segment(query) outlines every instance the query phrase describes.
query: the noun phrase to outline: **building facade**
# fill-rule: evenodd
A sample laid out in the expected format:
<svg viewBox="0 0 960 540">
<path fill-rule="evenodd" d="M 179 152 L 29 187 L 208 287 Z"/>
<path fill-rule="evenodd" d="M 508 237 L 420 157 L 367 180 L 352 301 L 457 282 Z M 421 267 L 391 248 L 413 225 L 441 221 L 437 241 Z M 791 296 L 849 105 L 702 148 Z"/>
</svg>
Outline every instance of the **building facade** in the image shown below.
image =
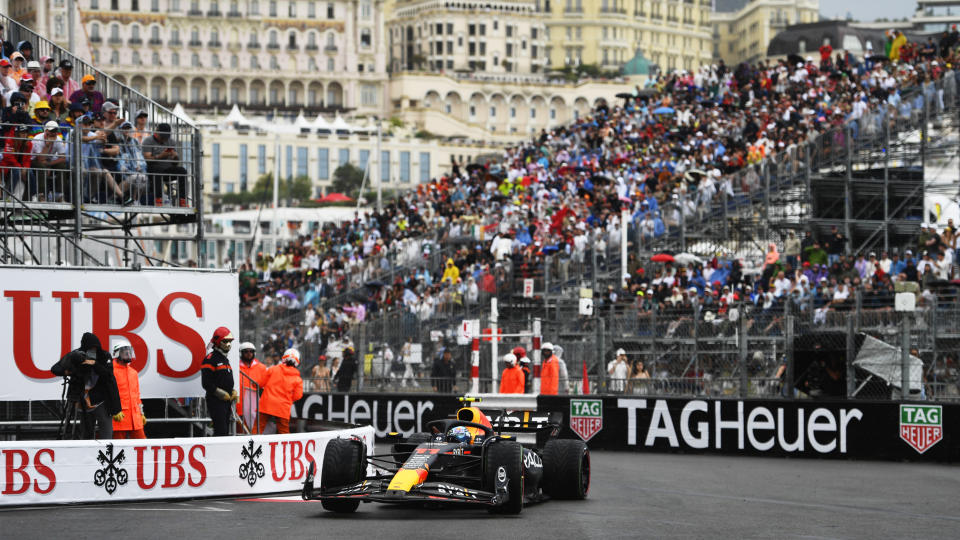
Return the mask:
<svg viewBox="0 0 960 540">
<path fill-rule="evenodd" d="M 541 73 L 546 64 L 545 43 L 545 26 L 542 15 L 533 0 L 496 0 L 491 2 L 432 0 L 415 0 L 395 4 L 388 23 L 390 63 L 393 72 L 424 70 L 434 72 L 467 72 L 496 74 L 509 73 Z"/>
<path fill-rule="evenodd" d="M 710 22 L 711 0 L 552 0 L 536 0 L 546 14 L 547 34 L 547 54 L 551 68 L 559 69 L 565 66 L 594 65 L 603 70 L 618 70 L 639 51 L 661 70 L 683 69 L 691 70 L 711 61 L 713 49 Z"/>
<path fill-rule="evenodd" d="M 812 23 L 819 21 L 819 0 L 752 0 L 734 11 L 712 13 L 711 20 L 714 37 L 713 41 L 715 48 L 713 52 L 716 59 L 723 59 L 727 65 L 736 65 L 743 62 L 755 62 L 766 57 L 768 45 L 775 35 L 792 25 Z"/>
<path fill-rule="evenodd" d="M 204 111 L 216 106 L 241 105 L 247 111 L 309 112 L 351 110 L 359 114 L 377 114 L 382 110 L 387 89 L 386 48 L 381 0 L 76 0 L 80 19 L 79 40 L 88 46 L 91 61 L 118 79 L 163 104 L 182 103 L 187 110 Z"/>
</svg>

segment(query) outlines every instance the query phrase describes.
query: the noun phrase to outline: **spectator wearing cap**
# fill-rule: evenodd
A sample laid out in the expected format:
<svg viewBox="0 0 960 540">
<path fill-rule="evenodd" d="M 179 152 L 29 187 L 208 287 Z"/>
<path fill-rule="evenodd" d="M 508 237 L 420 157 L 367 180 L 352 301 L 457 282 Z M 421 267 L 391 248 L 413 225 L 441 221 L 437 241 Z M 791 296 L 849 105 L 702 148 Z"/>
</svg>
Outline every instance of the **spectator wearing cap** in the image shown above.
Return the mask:
<svg viewBox="0 0 960 540">
<path fill-rule="evenodd" d="M 107 133 L 104 127 L 104 117 L 101 112 L 81 117 L 80 122 L 83 131 L 81 135 L 81 151 L 83 162 L 83 170 L 89 183 L 89 200 L 93 202 L 117 203 L 130 201 L 124 201 L 124 190 L 115 180 L 112 174 L 102 166 L 100 159 L 102 149 L 107 139 Z"/>
<path fill-rule="evenodd" d="M 34 107 L 32 118 L 34 122 L 31 126 L 32 135 L 35 135 L 39 133 L 43 130 L 46 123 L 51 120 L 50 116 L 51 110 L 47 101 L 39 101 Z"/>
<path fill-rule="evenodd" d="M 68 100 L 75 92 L 81 89 L 81 85 L 75 80 L 71 78 L 72 76 L 73 65 L 71 61 L 67 60 L 62 60 L 59 64 L 58 72 L 55 74 L 63 83 L 63 91 Z"/>
<path fill-rule="evenodd" d="M 32 114 L 33 107 L 42 99 L 34 90 L 35 85 L 32 77 L 29 73 L 25 73 L 21 78 L 20 83 L 20 92 L 27 96 L 29 111 Z"/>
<path fill-rule="evenodd" d="M 119 127 L 119 153 L 117 161 L 117 168 L 122 180 L 130 194 L 130 198 L 137 202 L 133 204 L 141 203 L 148 194 L 148 165 L 139 142 L 131 136 L 133 128 L 131 122 L 123 122 Z"/>
<path fill-rule="evenodd" d="M 175 148 L 175 143 L 171 136 L 171 126 L 166 123 L 162 123 L 157 126 L 153 135 L 146 138 L 143 144 L 143 152 L 148 164 L 148 171 L 151 175 L 152 197 L 155 205 L 159 206 L 163 205 L 163 186 L 167 185 L 170 192 L 170 200 L 182 207 L 187 206 L 186 175 L 187 171 L 179 163 L 179 156 Z M 174 183 L 177 188 L 174 192 Z"/>
<path fill-rule="evenodd" d="M 26 69 L 28 73 L 34 81 L 34 90 L 42 99 L 46 99 L 47 95 L 46 84 L 46 78 L 43 76 L 41 64 L 37 60 L 32 60 L 27 63 Z"/>
<path fill-rule="evenodd" d="M 83 103 L 84 98 L 89 101 L 89 107 L 88 111 L 96 112 L 100 112 L 104 101 L 104 97 L 100 91 L 96 90 L 96 78 L 92 75 L 83 75 L 81 81 L 82 85 L 81 89 L 76 91 L 70 95 L 70 103 Z"/>
<path fill-rule="evenodd" d="M 69 112 L 69 103 L 66 99 L 62 88 L 58 87 L 54 87 L 51 91 L 48 101 L 51 111 L 51 119 L 57 120 L 59 122 L 65 122 Z M 59 81 L 59 79 L 51 78 L 51 81 Z"/>
<path fill-rule="evenodd" d="M 143 110 L 138 110 L 134 119 L 134 130 L 132 136 L 142 143 L 147 137 L 151 135 L 147 128 L 147 124 L 148 116 L 147 112 Z"/>
<path fill-rule="evenodd" d="M 10 56 L 10 60 L 12 63 L 12 70 L 10 74 L 19 85 L 21 76 L 26 73 L 24 57 L 20 52 L 15 52 Z"/>
<path fill-rule="evenodd" d="M 112 102 L 107 101 L 102 105 L 101 112 L 103 113 L 105 121 L 105 128 L 108 130 L 115 130 L 126 120 L 120 116 L 119 106 Z"/>
<path fill-rule="evenodd" d="M 0 177 L 2 177 L 3 187 L 18 198 L 24 197 L 23 191 L 28 177 L 26 173 L 30 169 L 32 152 L 32 141 L 29 131 L 29 126 L 21 124 L 14 126 L 6 126 L 4 137 L 4 143 L 2 155 L 0 159 Z M 29 188 L 26 195 L 28 199 L 33 194 Z M 3 199 L 7 199 L 8 195 L 4 193 Z"/>
<path fill-rule="evenodd" d="M 40 190 L 40 197 L 51 202 L 72 201 L 71 187 L 68 177 L 67 146 L 62 137 L 59 124 L 53 120 L 46 122 L 43 132 L 34 136 L 32 146 L 32 167 L 36 172 Z"/>
<path fill-rule="evenodd" d="M 18 90 L 19 86 L 16 80 L 12 76 L 12 63 L 7 59 L 0 59 L 0 88 L 3 93 L 5 102 L 7 102 L 9 98 L 9 94 Z"/>
</svg>

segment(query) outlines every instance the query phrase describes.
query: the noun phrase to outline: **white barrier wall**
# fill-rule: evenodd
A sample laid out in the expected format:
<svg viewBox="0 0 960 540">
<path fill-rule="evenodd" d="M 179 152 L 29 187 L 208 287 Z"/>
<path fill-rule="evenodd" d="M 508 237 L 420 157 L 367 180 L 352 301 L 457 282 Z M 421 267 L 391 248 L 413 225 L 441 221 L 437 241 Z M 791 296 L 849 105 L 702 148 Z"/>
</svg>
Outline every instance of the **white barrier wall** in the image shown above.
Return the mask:
<svg viewBox="0 0 960 540">
<path fill-rule="evenodd" d="M 368 446 L 368 455 L 373 452 L 374 431 L 371 426 L 341 430 L 295 434 L 200 438 L 94 441 L 44 441 L 0 442 L 0 505 L 26 505 L 123 501 L 153 499 L 175 499 L 214 496 L 239 496 L 300 490 L 309 462 L 315 461 L 319 475 L 327 442 L 333 438 L 357 436 Z"/>
<path fill-rule="evenodd" d="M 62 380 L 48 371 L 64 354 L 78 347 L 83 332 L 92 332 L 98 336 L 104 349 L 111 350 L 111 342 L 123 337 L 131 343 L 136 356 L 133 366 L 139 371 L 142 398 L 202 396 L 198 370 L 206 352 L 206 345 L 217 326 L 227 326 L 239 341 L 238 278 L 236 273 L 161 269 L 83 269 L 0 266 L 0 400 L 60 399 Z M 236 374 L 239 355 L 234 349 L 228 354 Z"/>
</svg>

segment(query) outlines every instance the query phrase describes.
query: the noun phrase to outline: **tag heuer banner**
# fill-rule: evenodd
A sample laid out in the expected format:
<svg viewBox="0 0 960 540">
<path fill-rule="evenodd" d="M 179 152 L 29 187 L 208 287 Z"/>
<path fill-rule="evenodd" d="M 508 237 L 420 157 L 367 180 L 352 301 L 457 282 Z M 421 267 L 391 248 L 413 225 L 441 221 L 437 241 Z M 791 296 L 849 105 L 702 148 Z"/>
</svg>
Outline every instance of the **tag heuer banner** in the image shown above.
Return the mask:
<svg viewBox="0 0 960 540">
<path fill-rule="evenodd" d="M 960 405 L 864 401 L 684 399 L 621 395 L 596 397 L 540 396 L 537 404 L 540 412 L 563 411 L 566 427 L 560 436 L 588 440 L 592 449 L 724 454 L 930 461 L 960 461 Z"/>
<path fill-rule="evenodd" d="M 90 441 L 26 441 L 0 442 L 0 505 L 25 505 L 249 495 L 299 490 L 310 462 L 316 462 L 318 479 L 327 441 L 333 438 L 356 436 L 366 442 L 370 454 L 373 449 L 374 429 L 369 426 L 342 430 L 282 435 L 165 439 Z"/>
</svg>

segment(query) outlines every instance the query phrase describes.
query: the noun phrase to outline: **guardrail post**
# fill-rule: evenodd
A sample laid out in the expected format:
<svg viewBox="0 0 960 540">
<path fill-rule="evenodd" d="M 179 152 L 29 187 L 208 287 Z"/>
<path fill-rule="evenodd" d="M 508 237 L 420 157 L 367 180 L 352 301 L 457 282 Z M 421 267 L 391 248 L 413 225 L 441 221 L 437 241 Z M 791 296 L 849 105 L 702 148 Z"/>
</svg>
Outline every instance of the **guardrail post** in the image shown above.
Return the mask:
<svg viewBox="0 0 960 540">
<path fill-rule="evenodd" d="M 740 381 L 740 397 L 745 398 L 748 394 L 748 390 L 749 380 L 747 370 L 747 337 L 746 318 L 741 314 L 738 318 L 738 342 Z"/>
<path fill-rule="evenodd" d="M 479 337 L 473 337 L 471 344 L 471 393 L 479 393 L 479 364 L 480 360 L 479 355 Z M 491 389 L 492 393 L 498 391 L 498 389 Z"/>
<path fill-rule="evenodd" d="M 541 318 L 534 318 L 532 326 L 532 344 L 533 382 L 532 391 L 534 395 L 539 395 L 541 386 L 541 367 L 542 363 L 541 354 Z"/>
<path fill-rule="evenodd" d="M 855 319 L 848 314 L 846 328 L 846 360 L 845 364 L 846 368 L 846 396 L 848 399 L 852 398 L 856 388 L 855 371 L 853 363 L 856 356 L 855 337 Z"/>
<path fill-rule="evenodd" d="M 82 203 L 83 199 L 82 186 L 82 167 L 81 136 L 81 129 L 78 125 L 70 131 L 71 145 L 70 168 L 69 166 L 70 176 L 69 180 L 71 184 L 73 193 L 74 221 L 73 241 L 74 263 L 77 266 L 83 266 L 82 253 L 80 246 L 80 242 L 82 238 Z"/>
<path fill-rule="evenodd" d="M 905 401 L 909 398 L 910 378 L 910 369 L 911 325 L 912 312 L 905 312 L 902 317 L 901 340 L 901 401 Z"/>
<path fill-rule="evenodd" d="M 784 351 L 786 359 L 786 363 L 781 392 L 781 397 L 792 397 L 793 393 L 794 379 L 793 375 L 794 365 L 794 335 L 795 331 L 794 327 L 796 320 L 793 315 L 787 315 L 785 322 L 786 323 L 785 338 L 785 346 Z"/>
<path fill-rule="evenodd" d="M 597 336 L 597 347 L 600 366 L 599 373 L 600 371 L 601 376 L 597 382 L 599 388 L 608 389 L 608 374 L 605 368 L 606 364 L 605 324 L 605 320 L 600 317 L 596 318 L 597 324 L 596 328 Z"/>
</svg>

